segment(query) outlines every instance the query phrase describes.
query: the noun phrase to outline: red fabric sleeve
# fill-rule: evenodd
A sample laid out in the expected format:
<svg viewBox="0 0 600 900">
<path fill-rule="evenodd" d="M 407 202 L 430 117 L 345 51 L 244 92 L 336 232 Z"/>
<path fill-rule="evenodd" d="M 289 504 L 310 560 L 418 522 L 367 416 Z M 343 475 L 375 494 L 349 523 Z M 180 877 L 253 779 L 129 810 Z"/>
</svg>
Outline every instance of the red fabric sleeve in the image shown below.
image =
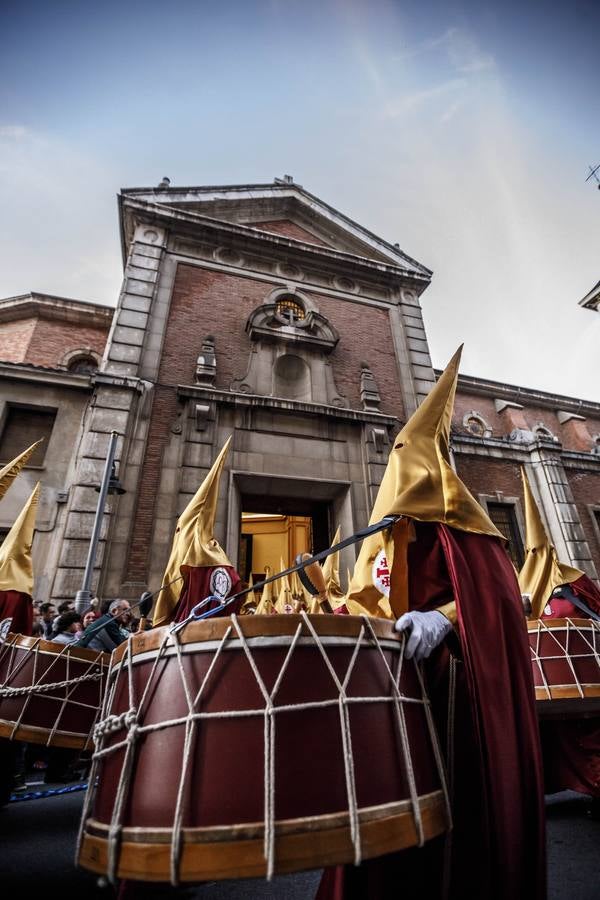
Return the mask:
<svg viewBox="0 0 600 900">
<path fill-rule="evenodd" d="M 16 591 L 0 591 L 0 620 L 8 618 L 12 618 L 12 622 L 10 628 L 11 632 L 26 635 L 31 635 L 33 624 L 33 608 L 32 599 L 29 595 Z"/>
</svg>

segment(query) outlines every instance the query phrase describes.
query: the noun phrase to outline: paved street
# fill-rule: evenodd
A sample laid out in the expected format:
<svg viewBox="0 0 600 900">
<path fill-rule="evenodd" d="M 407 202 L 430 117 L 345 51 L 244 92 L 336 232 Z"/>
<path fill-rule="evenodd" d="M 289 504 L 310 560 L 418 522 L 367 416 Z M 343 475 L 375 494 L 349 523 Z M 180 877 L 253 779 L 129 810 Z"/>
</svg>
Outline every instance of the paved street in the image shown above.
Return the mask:
<svg viewBox="0 0 600 900">
<path fill-rule="evenodd" d="M 73 858 L 76 834 L 83 797 L 82 792 L 55 797 L 12 803 L 0 810 L 0 860 L 1 882 L 4 890 L 50 891 L 65 900 L 110 900 L 115 895 L 109 887 L 99 888 L 95 877 L 74 867 Z M 588 799 L 572 793 L 564 793 L 548 798 L 549 900 L 595 900 L 599 899 L 597 857 L 600 842 L 600 822 L 590 820 L 586 815 Z M 312 900 L 320 877 L 317 871 L 275 879 L 271 884 L 253 880 L 206 884 L 200 887 L 184 888 L 174 891 L 163 887 L 159 894 L 200 900 Z"/>
</svg>

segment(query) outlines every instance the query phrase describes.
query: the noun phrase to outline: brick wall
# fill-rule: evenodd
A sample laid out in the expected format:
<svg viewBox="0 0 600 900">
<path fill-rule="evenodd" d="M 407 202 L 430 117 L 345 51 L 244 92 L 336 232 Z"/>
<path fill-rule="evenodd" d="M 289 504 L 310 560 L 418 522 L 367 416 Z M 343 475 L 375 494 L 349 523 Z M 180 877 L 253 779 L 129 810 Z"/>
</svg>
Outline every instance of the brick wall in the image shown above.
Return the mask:
<svg viewBox="0 0 600 900">
<path fill-rule="evenodd" d="M 593 436 L 600 434 L 600 420 L 586 419 L 586 421 L 570 420 L 563 424 L 559 422 L 556 412 L 547 408 L 525 405 L 523 410 L 516 413 L 524 420 L 524 424 L 532 431 L 540 422 L 558 438 L 565 450 L 590 451 L 594 445 Z M 466 393 L 459 388 L 456 396 L 453 419 L 453 425 L 458 431 L 467 432 L 463 424 L 464 416 L 473 411 L 478 413 L 492 430 L 492 437 L 505 437 L 513 428 L 509 418 L 510 410 L 499 415 L 496 411 L 493 398 Z"/>
<path fill-rule="evenodd" d="M 68 322 L 51 320 L 40 318 L 37 323 L 24 361 L 36 365 L 55 367 L 62 365 L 65 354 L 70 351 L 82 348 L 90 349 L 102 356 L 108 333 L 108 328 L 92 328 Z"/>
<path fill-rule="evenodd" d="M 339 390 L 348 397 L 351 407 L 360 408 L 360 372 L 361 362 L 366 362 L 372 370 L 381 398 L 380 411 L 395 416 L 404 422 L 404 410 L 395 353 L 388 312 L 384 309 L 369 307 L 332 297 L 312 295 L 321 313 L 326 316 L 339 333 L 341 339 L 331 357 L 336 383 Z"/>
<path fill-rule="evenodd" d="M 588 503 L 600 507 L 600 475 L 569 470 L 567 474 L 569 482 L 578 511 L 580 519 L 598 574 L 600 575 L 600 546 L 598 536 L 593 526 Z"/>
<path fill-rule="evenodd" d="M 250 224 L 252 227 L 258 230 L 269 232 L 300 241 L 326 247 L 330 245 L 315 236 L 310 232 L 304 229 L 300 226 L 288 220 L 280 220 L 276 221 L 264 222 Z"/>
<path fill-rule="evenodd" d="M 23 319 L 23 320 L 0 323 L 0 360 L 8 362 L 24 362 L 26 358 L 28 348 L 37 322 L 36 318 Z"/>
<path fill-rule="evenodd" d="M 273 287 L 270 283 L 203 269 L 195 266 L 179 265 L 173 292 L 168 330 L 165 339 L 159 373 L 159 383 L 167 384 L 193 383 L 197 358 L 202 338 L 209 333 L 215 335 L 217 358 L 217 388 L 227 390 L 235 378 L 242 378 L 246 371 L 251 343 L 245 331 L 245 324 L 250 312 L 262 303 Z M 369 363 L 379 388 L 382 411 L 403 418 L 403 407 L 389 319 L 387 311 L 312 293 L 311 298 L 340 334 L 340 340 L 330 358 L 337 387 L 348 399 L 351 407 L 360 408 L 360 365 L 363 360 Z"/>
<path fill-rule="evenodd" d="M 498 491 L 507 496 L 523 498 L 523 493 L 519 465 L 510 461 L 500 460 L 461 454 L 455 456 L 456 465 L 458 474 L 475 497 L 479 494 L 493 494 Z"/>
<path fill-rule="evenodd" d="M 12 362 L 25 363 L 52 368 L 60 367 L 67 352 L 82 348 L 91 349 L 102 356 L 108 333 L 108 328 L 91 328 L 65 321 L 33 317 L 22 320 L 0 323 L 0 360 Z"/>
</svg>

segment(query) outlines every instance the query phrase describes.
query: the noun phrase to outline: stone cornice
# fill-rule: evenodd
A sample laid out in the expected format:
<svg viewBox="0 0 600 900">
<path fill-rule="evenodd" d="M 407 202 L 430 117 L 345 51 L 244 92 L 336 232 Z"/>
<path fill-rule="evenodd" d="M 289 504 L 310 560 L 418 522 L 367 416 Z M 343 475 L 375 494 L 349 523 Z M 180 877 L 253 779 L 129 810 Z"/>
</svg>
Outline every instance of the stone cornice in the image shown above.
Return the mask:
<svg viewBox="0 0 600 900">
<path fill-rule="evenodd" d="M 515 442 L 505 438 L 480 438 L 453 432 L 451 438 L 451 449 L 458 455 L 474 455 L 514 461 L 521 463 L 526 461 L 526 457 L 534 450 L 541 450 L 547 453 L 554 453 L 559 456 L 566 468 L 577 469 L 585 468 L 589 472 L 600 474 L 600 454 L 592 452 L 566 450 L 562 448 L 561 444 L 543 440 L 538 440 L 528 444 Z"/>
<path fill-rule="evenodd" d="M 23 381 L 53 387 L 63 387 L 92 392 L 92 379 L 90 375 L 72 373 L 62 370 L 51 369 L 23 364 L 0 362 L 0 378 L 16 381 Z"/>
<path fill-rule="evenodd" d="M 186 212 L 172 207 L 135 200 L 126 196 L 121 199 L 120 209 L 123 257 L 125 263 L 132 230 L 127 221 L 129 216 L 137 222 L 174 229 L 180 234 L 197 238 L 201 232 L 212 236 L 216 243 L 233 242 L 238 250 L 264 255 L 265 249 L 286 261 L 303 261 L 305 265 L 312 260 L 319 268 L 328 268 L 332 274 L 341 272 L 392 282 L 404 281 L 420 293 L 429 284 L 431 276 L 428 269 L 421 272 L 398 264 L 381 262 L 364 257 L 273 234 L 250 227 L 210 218 L 197 213 Z"/>
<path fill-rule="evenodd" d="M 461 392 L 505 400 L 510 403 L 516 403 L 526 407 L 530 405 L 550 409 L 555 412 L 560 409 L 581 415 L 596 418 L 600 417 L 600 403 L 573 398 L 533 389 L 501 383 L 466 375 L 459 375 L 457 390 Z M 436 379 L 440 376 L 442 370 L 435 369 Z"/>
<path fill-rule="evenodd" d="M 122 376 L 98 371 L 91 376 L 94 385 L 105 387 L 111 387 L 121 389 L 125 388 L 127 389 L 136 390 L 141 392 L 153 386 L 152 383 L 136 377 Z"/>
<path fill-rule="evenodd" d="M 0 299 L 0 322 L 17 320 L 34 317 L 58 321 L 63 321 L 85 326 L 109 329 L 115 308 L 84 301 L 69 299 L 41 293 L 31 292 L 31 293 Z"/>
<path fill-rule="evenodd" d="M 600 283 L 599 281 L 586 296 L 579 301 L 579 305 L 587 309 L 600 311 Z"/>
<path fill-rule="evenodd" d="M 584 469 L 591 474 L 600 475 L 600 454 L 593 452 L 571 451 L 566 450 L 562 452 L 561 457 L 563 464 L 567 469 L 576 469 L 580 471 Z"/>
<path fill-rule="evenodd" d="M 190 385 L 177 385 L 177 392 L 178 396 L 189 399 L 196 399 L 246 408 L 266 409 L 305 415 L 322 417 L 327 416 L 360 424 L 370 424 L 398 429 L 399 421 L 396 417 L 378 413 L 314 403 L 303 402 L 273 397 L 219 390 Z"/>
</svg>

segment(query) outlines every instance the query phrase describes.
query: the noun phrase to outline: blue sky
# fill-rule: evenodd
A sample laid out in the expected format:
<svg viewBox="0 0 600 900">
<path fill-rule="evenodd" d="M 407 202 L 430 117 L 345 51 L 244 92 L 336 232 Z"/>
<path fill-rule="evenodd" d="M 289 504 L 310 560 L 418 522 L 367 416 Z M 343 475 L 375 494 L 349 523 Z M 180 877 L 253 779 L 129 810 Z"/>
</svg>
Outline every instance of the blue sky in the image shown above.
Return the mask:
<svg viewBox="0 0 600 900">
<path fill-rule="evenodd" d="M 597 3 L 403 2 L 333 0 L 218 2 L 5 2 L 0 16 L 0 296 L 34 290 L 108 303 L 116 302 L 121 275 L 115 195 L 120 187 L 157 184 L 167 174 L 174 185 L 262 182 L 289 172 L 308 189 L 434 269 L 434 278 L 422 301 L 434 365 L 443 366 L 461 340 L 466 342 L 462 370 L 468 374 L 599 400 L 600 316 L 577 307 L 577 302 L 600 278 L 600 192 L 585 180 L 588 165 L 600 162 L 598 99 Z"/>
</svg>

